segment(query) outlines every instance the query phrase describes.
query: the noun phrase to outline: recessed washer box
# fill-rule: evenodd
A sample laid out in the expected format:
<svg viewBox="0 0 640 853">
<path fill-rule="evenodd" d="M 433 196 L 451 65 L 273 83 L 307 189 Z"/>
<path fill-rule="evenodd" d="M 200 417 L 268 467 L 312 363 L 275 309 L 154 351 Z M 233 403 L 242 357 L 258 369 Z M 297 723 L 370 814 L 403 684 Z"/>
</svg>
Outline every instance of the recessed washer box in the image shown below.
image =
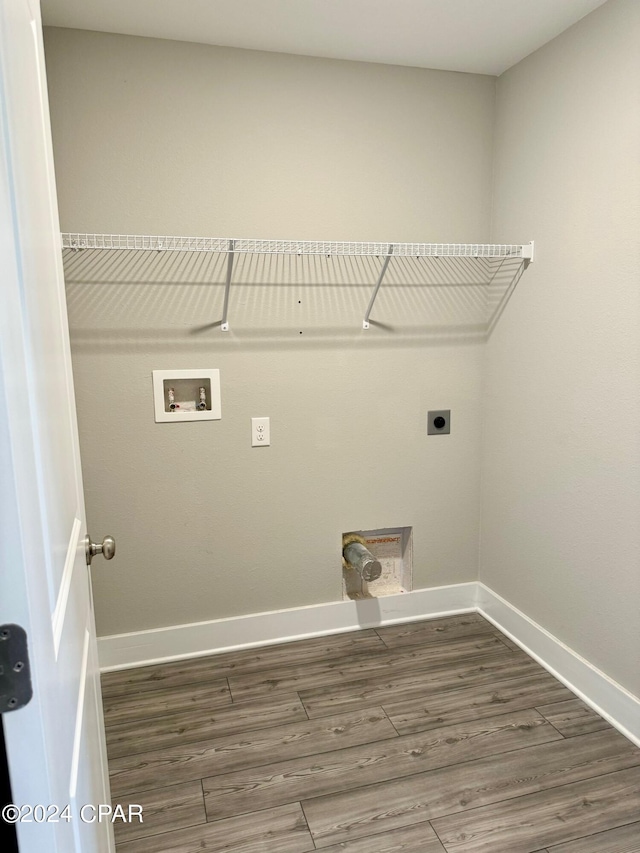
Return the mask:
<svg viewBox="0 0 640 853">
<path fill-rule="evenodd" d="M 154 409 L 156 422 L 174 422 L 197 421 L 221 419 L 220 374 L 218 369 L 200 369 L 170 370 L 153 370 Z"/>
</svg>

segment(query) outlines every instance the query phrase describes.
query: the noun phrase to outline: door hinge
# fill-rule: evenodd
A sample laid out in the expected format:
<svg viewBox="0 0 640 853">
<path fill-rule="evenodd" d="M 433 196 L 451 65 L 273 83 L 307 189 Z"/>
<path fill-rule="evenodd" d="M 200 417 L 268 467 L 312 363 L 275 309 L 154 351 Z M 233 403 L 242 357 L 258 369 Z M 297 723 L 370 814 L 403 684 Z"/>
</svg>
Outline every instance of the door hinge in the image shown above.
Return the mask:
<svg viewBox="0 0 640 853">
<path fill-rule="evenodd" d="M 16 624 L 2 624 L 0 628 L 0 713 L 4 713 L 19 709 L 28 704 L 33 694 L 27 644 L 27 636 L 25 630 Z"/>
</svg>

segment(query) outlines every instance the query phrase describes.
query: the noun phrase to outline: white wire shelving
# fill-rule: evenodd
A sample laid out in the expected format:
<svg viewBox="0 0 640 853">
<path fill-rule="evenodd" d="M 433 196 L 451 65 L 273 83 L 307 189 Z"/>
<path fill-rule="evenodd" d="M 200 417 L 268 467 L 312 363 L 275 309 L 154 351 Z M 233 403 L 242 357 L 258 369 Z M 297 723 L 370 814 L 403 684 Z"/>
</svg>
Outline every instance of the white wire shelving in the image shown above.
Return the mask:
<svg viewBox="0 0 640 853">
<path fill-rule="evenodd" d="M 502 262 L 508 259 L 519 261 L 513 280 L 515 284 L 534 256 L 534 243 L 513 244 L 401 243 L 372 242 L 306 241 L 140 235 L 73 233 L 61 233 L 63 250 L 75 252 L 88 250 L 204 253 L 227 254 L 227 262 L 223 313 L 221 331 L 229 331 L 228 315 L 229 295 L 232 281 L 234 257 L 241 254 L 342 257 L 376 257 L 384 259 L 363 319 L 362 329 L 368 329 L 371 312 L 392 258 L 451 258 L 484 259 L 498 262 L 487 284 L 496 274 Z"/>
</svg>

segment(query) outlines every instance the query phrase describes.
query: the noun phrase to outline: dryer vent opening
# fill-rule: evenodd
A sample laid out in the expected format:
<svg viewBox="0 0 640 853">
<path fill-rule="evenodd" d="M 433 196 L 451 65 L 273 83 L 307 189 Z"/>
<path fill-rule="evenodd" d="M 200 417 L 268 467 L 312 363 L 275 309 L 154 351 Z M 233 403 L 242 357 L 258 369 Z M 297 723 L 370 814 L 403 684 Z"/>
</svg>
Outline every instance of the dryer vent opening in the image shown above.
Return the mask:
<svg viewBox="0 0 640 853">
<path fill-rule="evenodd" d="M 342 565 L 343 599 L 356 599 L 378 597 L 406 592 L 412 590 L 412 527 L 351 531 L 342 535 Z"/>
</svg>

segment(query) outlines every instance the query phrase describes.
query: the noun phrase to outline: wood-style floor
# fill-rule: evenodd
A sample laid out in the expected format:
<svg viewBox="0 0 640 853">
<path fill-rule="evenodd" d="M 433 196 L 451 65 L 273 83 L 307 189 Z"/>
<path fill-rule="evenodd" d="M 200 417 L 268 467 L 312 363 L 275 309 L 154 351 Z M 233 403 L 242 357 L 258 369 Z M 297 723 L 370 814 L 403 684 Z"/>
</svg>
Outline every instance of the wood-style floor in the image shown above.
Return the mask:
<svg viewBox="0 0 640 853">
<path fill-rule="evenodd" d="M 326 853 L 608 853 L 640 853 L 640 751 L 479 615 L 469 614 L 105 674 L 103 689 L 113 803 L 143 805 L 144 824 L 116 824 L 117 853 L 302 853 L 320 848 Z"/>
</svg>

